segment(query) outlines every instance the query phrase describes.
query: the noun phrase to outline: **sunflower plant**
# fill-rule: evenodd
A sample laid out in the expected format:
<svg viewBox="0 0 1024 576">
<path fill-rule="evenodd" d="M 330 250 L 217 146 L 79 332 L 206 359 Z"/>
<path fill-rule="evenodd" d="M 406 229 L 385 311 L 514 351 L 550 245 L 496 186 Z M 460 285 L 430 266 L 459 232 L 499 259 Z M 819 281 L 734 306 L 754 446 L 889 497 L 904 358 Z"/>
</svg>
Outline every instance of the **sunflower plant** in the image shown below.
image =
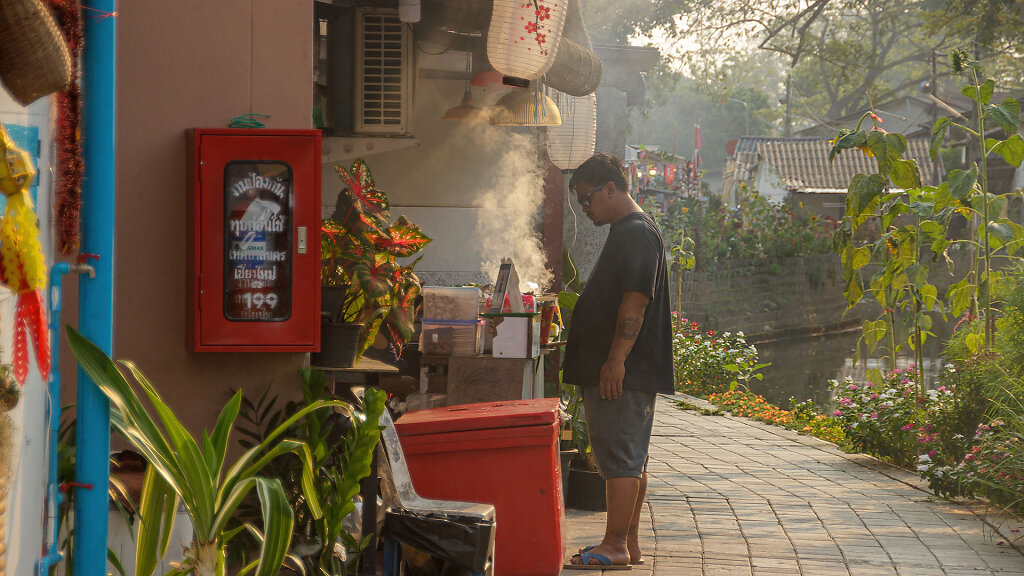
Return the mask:
<svg viewBox="0 0 1024 576">
<path fill-rule="evenodd" d="M 908 144 L 903 134 L 885 133 L 875 112 L 865 113 L 855 130 L 840 130 L 829 153 L 830 160 L 843 151 L 856 149 L 875 158 L 876 173 L 855 175 L 849 184 L 845 215 L 834 235 L 834 250 L 841 256 L 847 301 L 851 308 L 868 295 L 884 310 L 877 319 L 865 321 L 855 358 L 859 357 L 862 343 L 870 354 L 883 341 L 888 351 L 888 369 L 896 368 L 896 353 L 904 344 L 897 341 L 897 316 L 902 315 L 907 325 L 907 343 L 915 354 L 915 366 L 923 366 L 922 348 L 936 314 L 985 319 L 985 333 L 966 342 L 972 352 L 989 349 L 994 337 L 997 311 L 990 296 L 991 288 L 999 283 L 1003 275 L 992 266 L 995 258 L 1019 260 L 1017 253 L 1024 244 L 1024 227 L 1001 215 L 1013 194 L 992 194 L 988 182 L 988 163 L 997 156 L 1016 169 L 1024 160 L 1024 140 L 1019 133 L 1020 104 L 1011 97 L 994 104 L 995 82 L 984 77 L 979 63 L 969 59 L 964 51 L 952 52 L 954 71 L 968 76 L 961 93 L 977 104 L 972 126 L 941 117 L 934 123 L 929 150 L 933 162 L 939 157 L 948 129 L 955 128 L 977 142 L 978 157 L 968 170 L 953 169 L 936 186 L 924 185 L 919 168 L 913 159 L 903 159 Z M 941 296 L 929 279 L 930 265 L 939 264 L 953 271 L 948 251 L 957 244 L 971 251 L 971 268 Z M 967 220 L 970 230 L 964 239 L 949 238 L 949 223 L 957 214 Z M 880 224 L 880 233 L 866 241 L 858 239 L 857 229 L 866 224 Z M 872 369 L 868 379 L 879 384 L 882 373 Z M 918 370 L 912 378 L 924 389 L 923 374 Z M 869 131 L 861 128 L 868 117 L 873 125 Z M 1006 138 L 991 137 L 1000 131 Z"/>
</svg>

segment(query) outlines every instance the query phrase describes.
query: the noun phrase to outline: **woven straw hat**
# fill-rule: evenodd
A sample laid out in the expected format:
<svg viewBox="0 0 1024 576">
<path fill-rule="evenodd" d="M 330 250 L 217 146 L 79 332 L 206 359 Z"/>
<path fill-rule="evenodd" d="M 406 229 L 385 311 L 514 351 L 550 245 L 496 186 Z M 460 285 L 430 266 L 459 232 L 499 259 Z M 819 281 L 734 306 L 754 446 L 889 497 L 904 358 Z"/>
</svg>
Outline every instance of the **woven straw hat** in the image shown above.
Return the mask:
<svg viewBox="0 0 1024 576">
<path fill-rule="evenodd" d="M 0 78 L 6 88 L 17 101 L 26 106 L 40 97 L 66 89 L 71 81 L 72 62 L 67 45 L 52 15 L 40 0 L 1 0 L 0 5 L 0 50 Z"/>
</svg>

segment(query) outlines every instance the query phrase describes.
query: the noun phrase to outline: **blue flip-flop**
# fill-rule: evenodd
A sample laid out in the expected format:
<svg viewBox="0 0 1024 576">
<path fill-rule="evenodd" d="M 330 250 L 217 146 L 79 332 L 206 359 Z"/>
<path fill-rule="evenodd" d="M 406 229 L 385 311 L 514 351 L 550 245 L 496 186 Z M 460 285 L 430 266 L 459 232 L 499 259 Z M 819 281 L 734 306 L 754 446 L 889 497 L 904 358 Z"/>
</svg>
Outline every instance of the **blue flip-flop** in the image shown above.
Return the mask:
<svg viewBox="0 0 1024 576">
<path fill-rule="evenodd" d="M 630 564 L 635 566 L 640 565 L 644 565 L 645 563 L 644 558 L 636 561 L 630 560 Z M 581 553 L 585 553 L 596 548 L 598 545 L 590 545 L 592 546 L 587 546 L 581 549 Z"/>
<path fill-rule="evenodd" d="M 564 565 L 566 569 L 589 570 L 631 570 L 632 566 L 628 564 L 622 565 L 612 564 L 610 559 L 605 555 L 589 552 L 596 546 L 592 546 L 585 549 L 580 553 L 573 556 L 572 558 L 580 558 L 581 562 L 577 564 L 571 562 Z M 591 564 L 591 559 L 597 559 L 599 564 Z"/>
</svg>

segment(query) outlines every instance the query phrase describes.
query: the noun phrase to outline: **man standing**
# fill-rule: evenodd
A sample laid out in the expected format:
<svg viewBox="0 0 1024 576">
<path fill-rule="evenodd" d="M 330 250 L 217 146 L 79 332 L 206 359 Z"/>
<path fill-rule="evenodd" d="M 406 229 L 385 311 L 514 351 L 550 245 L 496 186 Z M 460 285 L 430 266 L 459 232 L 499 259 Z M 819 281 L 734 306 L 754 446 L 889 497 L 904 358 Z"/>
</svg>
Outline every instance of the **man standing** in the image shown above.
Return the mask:
<svg viewBox="0 0 1024 576">
<path fill-rule="evenodd" d="M 591 221 L 598 226 L 610 224 L 609 235 L 584 290 L 574 307 L 563 375 L 564 381 L 581 388 L 593 454 L 606 484 L 607 521 L 604 539 L 596 545 L 585 548 L 571 559 L 571 564 L 605 569 L 643 562 L 638 540 L 639 519 L 647 488 L 646 466 L 652 428 L 656 393 L 674 393 L 671 345 L 670 305 L 664 241 L 652 217 L 641 209 L 630 196 L 622 162 L 616 157 L 598 153 L 582 164 L 573 175 L 568 186 Z"/>
</svg>

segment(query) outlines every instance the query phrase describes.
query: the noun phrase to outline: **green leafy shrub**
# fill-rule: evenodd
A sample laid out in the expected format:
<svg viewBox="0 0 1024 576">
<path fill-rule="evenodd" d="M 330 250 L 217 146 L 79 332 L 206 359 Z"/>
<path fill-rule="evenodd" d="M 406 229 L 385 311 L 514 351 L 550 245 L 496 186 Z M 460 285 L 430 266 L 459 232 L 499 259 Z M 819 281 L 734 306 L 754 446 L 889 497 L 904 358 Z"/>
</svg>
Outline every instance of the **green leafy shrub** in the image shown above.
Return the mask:
<svg viewBox="0 0 1024 576">
<path fill-rule="evenodd" d="M 840 381 L 833 380 L 829 383 L 837 404 L 833 414 L 841 423 L 855 450 L 886 458 L 898 465 L 908 465 L 916 460 L 918 432 L 921 422 L 916 384 L 911 379 L 912 373 L 897 369 L 885 374 L 882 382 L 877 385 L 870 383 L 859 383 L 850 378 Z"/>
<path fill-rule="evenodd" d="M 834 417 L 819 413 L 819 409 L 812 400 L 797 402 L 795 398 L 791 398 L 789 411 L 793 416 L 793 423 L 790 427 L 800 433 L 816 437 L 835 444 L 845 450 L 850 450 L 850 442 L 839 420 Z"/>
<path fill-rule="evenodd" d="M 723 260 L 779 258 L 830 253 L 832 249 L 832 237 L 837 221 L 828 217 L 821 217 L 798 205 L 772 202 L 752 189 L 743 187 L 741 199 L 735 208 L 727 207 L 717 195 L 701 200 L 690 198 L 677 198 L 664 210 L 653 210 L 665 238 L 672 240 L 687 237 L 692 238 L 695 245 L 693 251 L 700 269 Z"/>
<path fill-rule="evenodd" d="M 726 391 L 760 375 L 755 371 L 765 366 L 757 363 L 757 350 L 755 346 L 748 345 L 742 332 L 734 334 L 727 332 L 717 334 L 712 330 L 703 330 L 697 322 L 692 322 L 673 313 L 673 360 L 677 390 L 690 395 L 706 398 L 712 394 Z"/>
</svg>

